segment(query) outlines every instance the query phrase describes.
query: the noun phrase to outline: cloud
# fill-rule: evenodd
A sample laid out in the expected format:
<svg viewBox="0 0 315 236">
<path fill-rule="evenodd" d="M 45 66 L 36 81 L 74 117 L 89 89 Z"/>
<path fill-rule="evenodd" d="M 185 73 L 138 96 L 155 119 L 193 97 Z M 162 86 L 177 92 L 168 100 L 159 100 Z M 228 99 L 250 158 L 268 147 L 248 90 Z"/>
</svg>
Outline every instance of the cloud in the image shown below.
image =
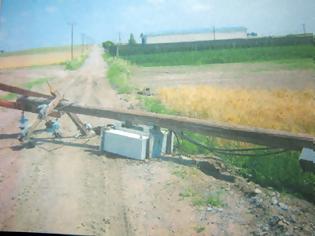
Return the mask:
<svg viewBox="0 0 315 236">
<path fill-rule="evenodd" d="M 51 14 L 56 12 L 58 9 L 56 6 L 50 5 L 48 6 L 46 6 L 45 9 L 46 12 Z"/>
</svg>

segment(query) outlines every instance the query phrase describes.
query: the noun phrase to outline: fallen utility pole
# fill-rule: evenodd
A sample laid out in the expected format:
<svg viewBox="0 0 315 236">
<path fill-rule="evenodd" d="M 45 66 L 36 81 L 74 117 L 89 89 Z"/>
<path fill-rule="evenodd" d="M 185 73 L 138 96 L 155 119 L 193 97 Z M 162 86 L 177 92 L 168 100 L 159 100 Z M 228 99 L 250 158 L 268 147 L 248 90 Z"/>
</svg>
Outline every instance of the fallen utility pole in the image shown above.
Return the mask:
<svg viewBox="0 0 315 236">
<path fill-rule="evenodd" d="M 25 106 L 20 106 L 22 105 L 18 103 L 13 101 L 8 101 L 4 99 L 1 99 L 0 97 L 0 106 L 3 107 L 11 109 L 23 110 L 23 107 Z M 48 116 L 58 118 L 62 117 L 61 116 L 60 112 L 55 112 L 55 111 L 49 114 L 48 115 Z M 27 110 L 28 112 L 37 113 L 36 108 L 34 107 L 32 107 L 32 109 Z"/>
<path fill-rule="evenodd" d="M 39 97 L 42 98 L 53 99 L 58 95 L 58 91 L 56 91 L 51 87 L 49 83 L 48 84 L 50 91 L 51 95 L 47 95 L 42 93 L 36 92 L 29 90 L 1 83 L 0 84 L 0 90 L 13 93 L 19 94 L 25 96 Z M 84 136 L 88 135 L 88 131 L 85 128 L 83 123 L 76 114 L 66 113 L 70 118 L 79 130 L 82 135 Z M 16 102 L 9 101 L 0 98 L 0 106 L 13 109 L 23 110 L 23 108 Z M 61 117 L 61 112 L 50 111 L 47 115 L 52 117 L 59 118 Z M 29 110 L 29 112 L 37 113 L 37 108 L 32 106 L 32 110 Z M 55 105 L 57 105 L 58 104 L 61 98 L 57 100 Z M 37 125 L 34 124 L 35 129 Z"/>
<path fill-rule="evenodd" d="M 53 96 L 51 96 L 44 94 L 21 88 L 5 84 L 1 83 L 0 84 L 0 90 L 13 93 L 20 94 L 26 96 L 38 97 L 45 98 L 53 98 Z"/>
<path fill-rule="evenodd" d="M 241 141 L 254 144 L 272 147 L 281 148 L 288 150 L 302 150 L 302 148 L 309 148 L 315 150 L 315 137 L 307 135 L 301 135 L 267 129 L 255 128 L 225 124 L 226 123 L 211 122 L 192 118 L 158 114 L 145 112 L 128 111 L 112 109 L 76 105 L 66 101 L 62 101 L 56 106 L 55 110 L 60 111 L 96 117 L 107 118 L 115 120 L 125 121 L 137 124 L 153 125 L 176 131 L 179 130 L 185 130 L 200 133 L 205 135 L 218 137 L 233 140 Z M 17 105 L 25 111 L 35 112 L 34 111 L 36 107 L 42 104 L 50 104 L 51 99 L 38 98 L 32 97 L 23 97 L 17 100 Z"/>
</svg>

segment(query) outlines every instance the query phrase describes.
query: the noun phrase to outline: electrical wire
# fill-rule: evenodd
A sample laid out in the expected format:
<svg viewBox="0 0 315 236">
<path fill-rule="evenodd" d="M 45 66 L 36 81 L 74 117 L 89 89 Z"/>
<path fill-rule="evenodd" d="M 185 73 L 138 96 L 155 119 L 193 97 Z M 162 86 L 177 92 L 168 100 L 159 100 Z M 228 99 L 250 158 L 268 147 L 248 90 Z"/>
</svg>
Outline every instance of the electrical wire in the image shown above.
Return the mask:
<svg viewBox="0 0 315 236">
<path fill-rule="evenodd" d="M 226 155 L 238 156 L 251 157 L 257 157 L 273 155 L 283 153 L 288 151 L 286 150 L 271 147 L 261 148 L 234 149 L 216 148 L 210 147 L 196 141 L 192 139 L 186 135 L 182 132 L 181 131 L 180 135 L 182 138 L 197 146 L 201 147 L 217 155 L 219 154 Z M 267 151 L 270 150 L 276 150 L 272 152 L 256 153 L 249 153 L 247 152 L 254 151 Z"/>
</svg>

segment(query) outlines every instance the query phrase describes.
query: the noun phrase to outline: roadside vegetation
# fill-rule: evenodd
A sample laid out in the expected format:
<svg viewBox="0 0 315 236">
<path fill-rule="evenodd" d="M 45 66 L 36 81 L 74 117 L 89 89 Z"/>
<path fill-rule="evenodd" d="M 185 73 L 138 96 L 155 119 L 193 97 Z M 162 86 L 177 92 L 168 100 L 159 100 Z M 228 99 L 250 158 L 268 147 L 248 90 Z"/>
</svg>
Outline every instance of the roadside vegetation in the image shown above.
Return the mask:
<svg viewBox="0 0 315 236">
<path fill-rule="evenodd" d="M 225 193 L 222 191 L 218 191 L 216 192 L 212 192 L 206 195 L 193 196 L 192 200 L 192 204 L 195 206 L 200 207 L 209 206 L 216 207 L 221 208 L 219 207 L 224 207 L 225 205 L 222 199 L 222 195 Z"/>
<path fill-rule="evenodd" d="M 123 59 L 111 57 L 106 54 L 104 54 L 104 60 L 106 60 L 109 66 L 107 72 L 107 78 L 114 89 L 116 89 L 119 94 L 128 94 L 132 92 L 133 91 L 133 87 L 130 82 L 131 68 L 132 68 L 131 64 L 124 60 Z"/>
<path fill-rule="evenodd" d="M 82 66 L 85 61 L 87 57 L 87 55 L 82 55 L 79 57 L 75 58 L 72 60 L 67 61 L 64 63 L 63 64 L 65 65 L 65 69 L 68 70 L 76 70 L 78 69 Z"/>
<path fill-rule="evenodd" d="M 282 62 L 283 61 L 287 62 L 292 60 L 294 65 L 299 64 L 299 60 L 303 59 L 307 59 L 310 63 L 314 63 L 315 51 L 315 47 L 312 45 L 298 45 L 294 46 L 274 46 L 264 47 L 242 48 L 216 49 L 196 51 L 168 52 L 149 54 L 143 54 L 124 56 L 123 58 L 138 65 L 145 66 L 165 66 L 188 65 L 196 65 L 209 64 L 226 63 L 249 62 L 276 61 Z"/>
<path fill-rule="evenodd" d="M 175 115 L 179 113 L 165 106 L 158 98 L 154 97 L 142 97 L 138 96 L 140 97 L 138 98 L 141 102 L 146 110 L 150 112 L 166 114 Z"/>
</svg>

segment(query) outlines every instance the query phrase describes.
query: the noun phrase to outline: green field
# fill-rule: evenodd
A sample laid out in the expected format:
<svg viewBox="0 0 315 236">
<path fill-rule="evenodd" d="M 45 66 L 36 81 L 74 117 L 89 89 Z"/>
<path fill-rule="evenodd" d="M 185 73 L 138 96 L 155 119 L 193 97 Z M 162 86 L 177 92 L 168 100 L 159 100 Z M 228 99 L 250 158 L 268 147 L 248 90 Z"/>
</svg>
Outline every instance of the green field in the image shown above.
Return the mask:
<svg viewBox="0 0 315 236">
<path fill-rule="evenodd" d="M 315 47 L 311 45 L 300 45 L 298 46 L 280 46 L 264 47 L 242 48 L 218 49 L 199 51 L 192 51 L 174 52 L 150 54 L 143 54 L 127 56 L 123 56 L 124 59 L 141 66 L 165 66 L 188 65 L 216 64 L 221 63 L 253 62 L 274 61 L 281 63 L 285 63 L 291 60 L 308 60 L 307 64 L 314 64 L 315 56 Z M 299 62 L 294 63 L 294 65 L 301 66 Z"/>
</svg>

